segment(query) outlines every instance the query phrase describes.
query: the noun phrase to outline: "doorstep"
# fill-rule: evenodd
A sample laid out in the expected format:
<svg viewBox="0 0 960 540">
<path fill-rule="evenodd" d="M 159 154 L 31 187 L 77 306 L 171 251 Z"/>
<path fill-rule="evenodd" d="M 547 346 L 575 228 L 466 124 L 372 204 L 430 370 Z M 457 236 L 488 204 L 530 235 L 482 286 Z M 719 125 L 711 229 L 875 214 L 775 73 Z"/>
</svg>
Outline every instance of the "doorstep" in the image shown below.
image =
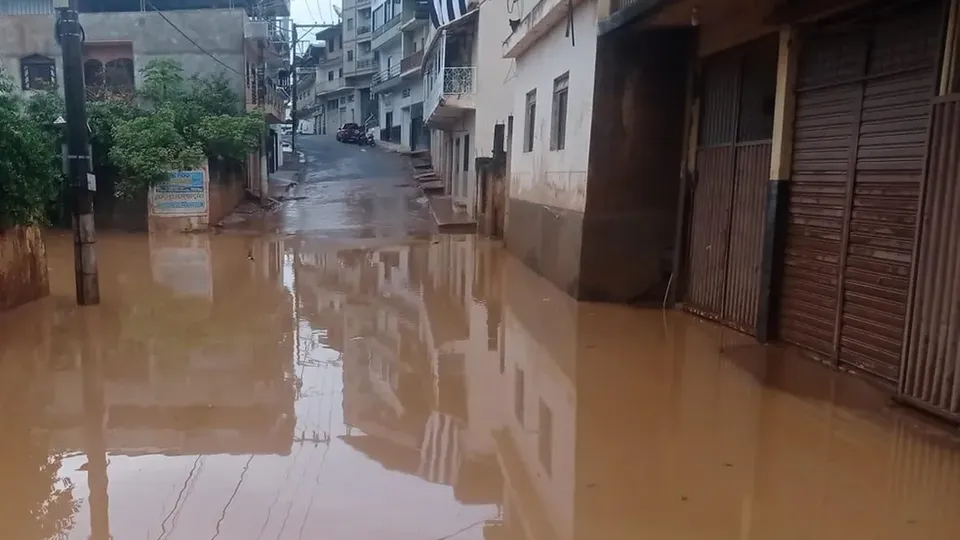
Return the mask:
<svg viewBox="0 0 960 540">
<path fill-rule="evenodd" d="M 430 210 L 438 229 L 439 233 L 475 233 L 477 230 L 477 222 L 465 212 L 457 208 L 450 196 L 435 194 L 427 194 Z"/>
</svg>

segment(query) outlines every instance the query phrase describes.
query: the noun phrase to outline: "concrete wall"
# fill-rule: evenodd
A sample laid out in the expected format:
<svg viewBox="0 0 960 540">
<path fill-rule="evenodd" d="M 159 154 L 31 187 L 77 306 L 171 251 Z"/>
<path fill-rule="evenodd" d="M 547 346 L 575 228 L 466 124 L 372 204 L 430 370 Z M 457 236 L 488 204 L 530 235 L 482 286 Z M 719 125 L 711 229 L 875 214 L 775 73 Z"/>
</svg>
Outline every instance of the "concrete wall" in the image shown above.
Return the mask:
<svg viewBox="0 0 960 540">
<path fill-rule="evenodd" d="M 559 24 L 517 59 L 512 95 L 514 122 L 512 142 L 510 198 L 583 213 L 586 195 L 587 168 L 594 92 L 594 74 L 596 63 L 596 2 L 585 2 L 576 9 L 574 15 L 575 34 L 578 38 L 574 47 L 565 35 L 565 24 Z M 566 144 L 563 150 L 550 150 L 550 125 L 554 79 L 568 72 L 569 79 Z M 524 152 L 526 94 L 534 89 L 538 92 L 533 152 Z"/>
<path fill-rule="evenodd" d="M 513 131 L 507 136 L 510 141 L 510 180 L 504 237 L 507 248 L 530 267 L 571 295 L 578 295 L 582 223 L 586 200 L 589 153 L 592 130 L 597 42 L 596 2 L 584 2 L 574 11 L 575 46 L 566 35 L 565 24 L 559 23 L 517 58 L 513 86 Z M 567 125 L 564 150 L 550 150 L 550 127 L 554 79 L 569 72 Z M 537 94 L 533 152 L 524 152 L 526 95 L 536 88 Z"/>
<path fill-rule="evenodd" d="M 88 43 L 101 42 L 132 42 L 137 85 L 142 81 L 138 71 L 153 59 L 170 58 L 179 61 L 187 75 L 224 73 L 233 83 L 236 91 L 242 96 L 244 88 L 243 74 L 245 65 L 243 41 L 244 11 L 240 9 L 207 9 L 164 12 L 167 18 L 191 37 L 211 55 L 204 53 L 154 12 L 86 13 L 79 15 Z M 17 88 L 21 85 L 19 61 L 24 56 L 39 54 L 53 58 L 56 63 L 59 83 L 63 80 L 60 49 L 55 42 L 53 30 L 55 15 L 22 15 L 18 16 L 0 16 L 0 65 L 6 73 L 12 77 Z M 228 67 L 217 62 L 210 55 L 215 57 Z"/>
<path fill-rule="evenodd" d="M 15 227 L 7 230 L 0 230 L 0 311 L 6 310 L 48 295 L 49 287 L 45 249 L 40 229 L 36 227 Z"/>
</svg>

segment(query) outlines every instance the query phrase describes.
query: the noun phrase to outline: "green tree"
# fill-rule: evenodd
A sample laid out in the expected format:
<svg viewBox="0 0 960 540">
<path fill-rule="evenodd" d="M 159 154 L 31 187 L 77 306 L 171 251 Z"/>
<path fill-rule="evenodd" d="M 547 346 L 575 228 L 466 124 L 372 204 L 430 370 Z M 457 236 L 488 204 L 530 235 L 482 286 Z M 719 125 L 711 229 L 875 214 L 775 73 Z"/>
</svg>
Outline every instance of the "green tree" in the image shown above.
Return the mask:
<svg viewBox="0 0 960 540">
<path fill-rule="evenodd" d="M 100 135 L 99 140 L 110 147 L 109 160 L 121 170 L 121 178 L 117 185 L 118 195 L 131 197 L 165 179 L 170 170 L 195 168 L 206 158 L 212 160 L 224 158 L 243 162 L 249 152 L 257 147 L 265 125 L 261 114 L 244 112 L 241 96 L 233 90 L 228 79 L 222 74 L 185 78 L 181 67 L 174 60 L 153 60 L 140 70 L 142 78 L 140 100 L 144 107 L 139 114 L 126 114 L 132 111 L 113 110 L 103 117 L 105 122 L 114 122 L 109 137 Z M 101 127 L 93 126 L 96 133 Z"/>
<path fill-rule="evenodd" d="M 52 126 L 53 118 L 45 123 L 39 123 L 38 116 L 44 114 L 48 104 L 45 100 L 32 101 L 28 104 L 15 94 L 10 80 L 0 74 L 0 230 L 11 226 L 41 224 L 46 222 L 49 205 L 56 199 L 61 181 L 61 174 L 56 148 L 56 136 Z"/>
</svg>

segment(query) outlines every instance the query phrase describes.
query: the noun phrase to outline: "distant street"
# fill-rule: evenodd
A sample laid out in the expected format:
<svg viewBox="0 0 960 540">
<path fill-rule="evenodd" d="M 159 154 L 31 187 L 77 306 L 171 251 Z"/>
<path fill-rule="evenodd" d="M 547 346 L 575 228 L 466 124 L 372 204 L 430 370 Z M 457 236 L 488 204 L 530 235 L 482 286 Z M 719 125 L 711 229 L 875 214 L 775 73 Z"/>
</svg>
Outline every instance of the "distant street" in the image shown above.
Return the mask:
<svg viewBox="0 0 960 540">
<path fill-rule="evenodd" d="M 282 212 L 282 220 L 276 224 L 281 234 L 305 234 L 344 239 L 356 239 L 390 238 L 401 240 L 409 235 L 422 235 L 432 233 L 433 227 L 426 203 L 412 180 L 411 172 L 404 158 L 379 148 L 373 148 L 337 142 L 333 136 L 309 135 L 297 135 L 297 146 L 306 156 L 306 170 L 303 180 L 290 194 L 295 200 L 288 202 Z"/>
</svg>

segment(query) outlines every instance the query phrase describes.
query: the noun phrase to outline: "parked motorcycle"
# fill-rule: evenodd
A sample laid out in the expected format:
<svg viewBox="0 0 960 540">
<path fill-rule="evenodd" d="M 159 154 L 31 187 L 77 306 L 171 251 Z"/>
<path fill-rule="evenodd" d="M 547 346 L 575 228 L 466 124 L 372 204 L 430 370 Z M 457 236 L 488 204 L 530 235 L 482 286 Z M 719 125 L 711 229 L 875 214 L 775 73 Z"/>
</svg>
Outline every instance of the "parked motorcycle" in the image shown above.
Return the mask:
<svg viewBox="0 0 960 540">
<path fill-rule="evenodd" d="M 376 145 L 375 138 L 372 133 L 368 133 L 361 136 L 359 143 L 361 145 L 366 145 L 372 147 Z"/>
</svg>

